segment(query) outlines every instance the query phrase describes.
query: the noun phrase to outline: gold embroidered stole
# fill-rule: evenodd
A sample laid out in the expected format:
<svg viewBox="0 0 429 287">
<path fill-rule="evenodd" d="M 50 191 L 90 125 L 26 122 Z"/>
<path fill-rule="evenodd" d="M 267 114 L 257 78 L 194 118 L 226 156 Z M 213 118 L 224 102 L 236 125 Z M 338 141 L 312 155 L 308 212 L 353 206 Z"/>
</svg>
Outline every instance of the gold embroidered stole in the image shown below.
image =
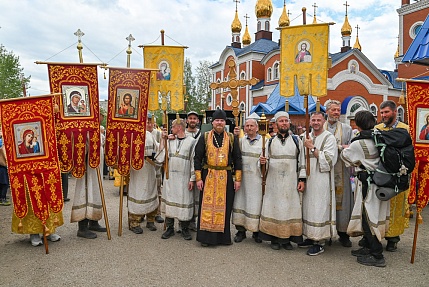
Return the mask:
<svg viewBox="0 0 429 287">
<path fill-rule="evenodd" d="M 336 206 L 336 210 L 342 210 L 342 202 L 344 190 L 343 171 L 342 161 L 341 160 L 337 160 L 337 162 L 334 167 L 334 174 L 335 190 Z M 337 147 L 338 147 L 342 145 L 342 134 L 343 136 L 342 126 L 341 122 L 337 122 L 336 125 L 336 129 L 334 133 L 335 139 L 336 137 Z M 326 121 L 324 125 L 324 129 L 328 131 L 328 122 Z M 340 152 L 342 151 L 338 150 L 340 154 Z"/>
<path fill-rule="evenodd" d="M 228 134 L 224 131 L 223 142 L 222 146 L 218 148 L 213 145 L 213 130 L 209 132 L 207 139 L 206 148 L 208 171 L 207 176 L 205 180 L 201 210 L 200 229 L 212 232 L 224 232 L 225 224 L 226 201 L 227 179 L 227 172 L 226 167 L 228 166 L 229 144 Z M 218 167 L 222 169 L 209 168 L 211 167 Z"/>
</svg>

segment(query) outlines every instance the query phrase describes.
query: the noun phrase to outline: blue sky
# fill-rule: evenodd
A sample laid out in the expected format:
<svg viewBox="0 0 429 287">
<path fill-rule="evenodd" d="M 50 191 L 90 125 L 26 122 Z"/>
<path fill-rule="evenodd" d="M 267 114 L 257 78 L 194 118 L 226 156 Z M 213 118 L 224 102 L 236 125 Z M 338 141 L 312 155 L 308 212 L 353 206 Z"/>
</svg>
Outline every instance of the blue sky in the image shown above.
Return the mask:
<svg viewBox="0 0 429 287">
<path fill-rule="evenodd" d="M 19 57 L 26 76 L 31 75 L 29 94 L 38 95 L 49 93 L 49 85 L 46 65 L 35 65 L 34 61 L 69 62 L 79 62 L 76 46 L 77 38 L 74 34 L 79 28 L 86 34 L 82 39 L 84 46 L 83 52 L 84 62 L 108 62 L 109 66 L 117 67 L 126 66 L 127 36 L 131 33 L 136 40 L 133 42 L 132 67 L 143 67 L 142 51 L 137 45 L 152 44 L 160 44 L 159 35 L 162 28 L 166 31 L 166 45 L 176 45 L 181 44 L 189 47 L 185 53 L 185 57 L 190 58 L 195 68 L 200 60 L 217 61 L 223 49 L 231 43 L 231 25 L 235 11 L 235 3 L 231 0 L 78 0 L 68 0 L 0 0 L 2 15 L 0 19 L 0 43 Z M 398 17 L 396 9 L 400 8 L 401 0 L 349 0 L 348 15 L 352 30 L 352 46 L 356 37 L 356 25 L 360 26 L 359 37 L 363 52 L 378 68 L 394 70 L 393 56 L 396 51 L 398 30 Z M 316 13 L 318 20 L 324 22 L 335 22 L 330 31 L 330 53 L 340 52 L 341 42 L 341 27 L 344 21 L 345 11 L 344 0 L 304 0 L 296 1 L 286 0 L 286 6 L 291 13 L 292 25 L 302 24 L 301 8 L 305 6 L 307 10 L 307 21 L 312 22 L 314 2 L 318 7 Z M 256 29 L 255 0 L 242 0 L 238 5 L 238 13 L 244 30 L 246 12 L 250 17 L 248 21 L 249 29 L 253 42 Z M 271 20 L 271 27 L 276 27 L 283 8 L 283 0 L 273 0 L 274 11 Z M 107 80 L 103 80 L 103 73 L 100 69 L 99 74 L 100 99 L 107 99 Z M 273 28 L 273 40 L 277 41 L 280 33 Z"/>
</svg>

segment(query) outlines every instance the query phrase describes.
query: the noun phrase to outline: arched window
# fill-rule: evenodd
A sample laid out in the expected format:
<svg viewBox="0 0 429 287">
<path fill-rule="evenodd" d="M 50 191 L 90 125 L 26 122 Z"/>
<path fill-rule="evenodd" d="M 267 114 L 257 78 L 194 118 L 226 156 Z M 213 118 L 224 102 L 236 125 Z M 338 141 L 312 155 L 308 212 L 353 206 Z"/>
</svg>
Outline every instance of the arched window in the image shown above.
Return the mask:
<svg viewBox="0 0 429 287">
<path fill-rule="evenodd" d="M 403 106 L 402 108 L 401 106 L 397 108 L 397 119 L 402 122 L 404 122 L 404 111 Z"/>
<path fill-rule="evenodd" d="M 271 81 L 272 79 L 272 68 L 268 68 L 267 71 L 267 81 Z"/>
<path fill-rule="evenodd" d="M 244 71 L 242 71 L 240 75 L 240 79 L 243 80 L 247 79 L 246 78 L 246 75 Z"/>
<path fill-rule="evenodd" d="M 243 102 L 241 102 L 239 106 L 239 110 L 241 111 L 245 110 L 245 103 Z"/>
<path fill-rule="evenodd" d="M 274 65 L 274 73 L 273 78 L 274 80 L 278 80 L 279 78 L 279 65 L 280 64 L 276 63 Z"/>
<path fill-rule="evenodd" d="M 240 42 L 239 37 L 240 36 L 236 36 L 236 42 Z"/>
<path fill-rule="evenodd" d="M 270 23 L 271 22 L 267 21 L 265 23 L 265 30 L 268 31 L 270 30 Z"/>
<path fill-rule="evenodd" d="M 262 22 L 258 21 L 257 26 L 257 30 L 260 31 L 261 29 L 261 23 Z"/>
<path fill-rule="evenodd" d="M 370 108 L 371 113 L 375 116 L 377 116 L 377 107 L 375 105 L 371 105 Z"/>
<path fill-rule="evenodd" d="M 230 94 L 229 93 L 226 99 L 226 104 L 229 106 L 231 106 L 232 101 L 233 99 L 232 100 L 232 95 Z"/>
</svg>

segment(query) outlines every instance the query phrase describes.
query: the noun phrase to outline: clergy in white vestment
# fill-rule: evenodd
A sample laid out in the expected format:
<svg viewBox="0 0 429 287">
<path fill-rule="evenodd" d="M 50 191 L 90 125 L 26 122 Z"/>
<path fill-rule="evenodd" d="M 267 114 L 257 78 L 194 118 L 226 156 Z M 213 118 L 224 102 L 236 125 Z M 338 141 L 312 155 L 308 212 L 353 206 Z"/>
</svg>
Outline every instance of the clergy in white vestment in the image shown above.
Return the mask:
<svg viewBox="0 0 429 287">
<path fill-rule="evenodd" d="M 167 230 L 163 233 L 162 238 L 167 239 L 175 234 L 174 227 L 174 222 L 175 218 L 179 219 L 182 237 L 186 240 L 192 239 L 189 229 L 190 220 L 193 218 L 194 208 L 194 196 L 193 191 L 195 182 L 194 159 L 194 150 L 197 140 L 190 136 L 186 136 L 185 131 L 186 125 L 185 120 L 179 118 L 172 121 L 171 131 L 175 138 L 167 140 L 168 154 L 168 167 L 169 177 L 164 176 L 164 181 L 162 193 L 162 212 L 165 213 Z M 160 156 L 162 159 L 165 155 L 165 149 L 163 148 L 164 140 L 160 144 Z M 167 138 L 167 131 L 163 131 L 163 138 Z"/>
<path fill-rule="evenodd" d="M 106 228 L 100 226 L 98 222 L 102 217 L 102 204 L 98 179 L 97 168 L 91 168 L 87 161 L 86 166 L 86 171 L 83 177 L 76 179 L 75 191 L 72 208 L 71 217 L 71 222 L 78 222 L 78 229 L 77 236 L 89 239 L 93 239 L 97 237 L 97 234 L 91 231 L 106 232 Z M 101 138 L 100 153 L 100 164 L 104 163 L 104 146 L 105 138 L 100 134 Z"/>
<path fill-rule="evenodd" d="M 234 202 L 232 216 L 232 222 L 238 231 L 233 240 L 238 243 L 245 239 L 247 230 L 253 232 L 252 236 L 257 243 L 263 242 L 258 236 L 259 226 L 259 222 L 262 204 L 262 176 L 259 164 L 259 158 L 262 153 L 262 136 L 258 134 L 258 123 L 256 119 L 252 118 L 248 118 L 245 122 L 244 129 L 244 136 L 239 139 L 242 156 L 242 184 L 240 190 L 236 192 Z"/>
<path fill-rule="evenodd" d="M 271 241 L 271 249 L 278 250 L 282 247 L 288 250 L 293 249 L 291 241 L 297 242 L 297 238 L 301 241 L 302 231 L 302 209 L 300 199 L 300 193 L 304 191 L 306 178 L 305 167 L 305 160 L 302 140 L 297 136 L 289 133 L 290 125 L 289 113 L 281 111 L 275 114 L 275 123 L 278 129 L 278 133 L 273 137 L 269 139 L 266 145 L 266 157 L 260 156 L 260 164 L 267 164 L 267 178 L 265 192 L 263 198 L 259 229 L 259 238 L 267 241 Z"/>
<path fill-rule="evenodd" d="M 156 174 L 157 164 L 155 156 L 159 148 L 159 144 L 150 132 L 146 130 L 145 139 L 145 159 L 143 167 L 139 170 L 135 170 L 131 168 L 130 173 L 128 196 L 128 215 L 129 229 L 136 234 L 142 234 L 143 230 L 140 225 L 141 219 L 145 214 L 147 217 L 147 222 L 146 226 L 149 230 L 154 231 L 156 230 L 154 223 L 159 203 L 156 178 Z"/>
<path fill-rule="evenodd" d="M 187 113 L 187 117 L 186 121 L 187 125 L 185 132 L 186 135 L 195 139 L 198 141 L 201 135 L 201 130 L 198 128 L 199 124 L 199 117 L 198 113 L 194 111 L 191 111 Z M 197 215 L 198 217 L 199 196 L 200 192 L 196 186 L 196 184 L 193 189 L 194 199 L 194 213 L 189 226 L 189 229 L 193 231 L 197 231 L 196 220 Z"/>
<path fill-rule="evenodd" d="M 336 228 L 336 212 L 335 197 L 334 168 L 338 155 L 338 150 L 335 137 L 328 131 L 324 130 L 325 116 L 323 112 L 314 112 L 310 118 L 310 124 L 312 131 L 304 141 L 304 146 L 309 149 L 310 163 L 309 172 L 306 189 L 303 195 L 302 206 L 303 204 L 303 235 L 308 238 L 298 246 L 303 247 L 309 247 L 307 254 L 312 256 L 320 254 L 324 252 L 323 242 L 327 239 L 331 239 L 337 233 Z"/>
<path fill-rule="evenodd" d="M 365 246 L 360 249 L 352 251 L 352 255 L 357 256 L 358 263 L 371 266 L 383 267 L 386 265 L 383 253 L 383 247 L 381 242 L 389 228 L 390 201 L 382 201 L 377 198 L 376 194 L 377 186 L 371 182 L 368 186 L 368 175 L 367 171 L 373 171 L 377 168 L 380 159 L 378 151 L 371 136 L 375 121 L 373 114 L 368 111 L 358 111 L 355 116 L 355 121 L 359 131 L 358 135 L 353 139 L 349 147 L 343 150 L 341 154 L 341 158 L 347 166 L 355 167 L 357 174 L 355 197 L 355 204 L 352 212 L 352 216 L 348 228 L 348 233 L 352 236 L 359 236 L 364 234 L 364 241 Z"/>
<path fill-rule="evenodd" d="M 347 229 L 349 222 L 354 202 L 352 194 L 350 176 L 351 167 L 346 167 L 343 161 L 338 160 L 334 167 L 335 183 L 336 213 L 336 226 L 340 244 L 345 247 L 351 247 L 352 244 L 347 233 Z M 324 125 L 324 129 L 330 132 L 335 136 L 337 143 L 338 153 L 341 153 L 342 150 L 349 145 L 353 135 L 352 127 L 347 124 L 340 122 L 341 108 L 341 102 L 337 100 L 329 100 L 325 105 L 326 108 L 327 120 Z"/>
</svg>

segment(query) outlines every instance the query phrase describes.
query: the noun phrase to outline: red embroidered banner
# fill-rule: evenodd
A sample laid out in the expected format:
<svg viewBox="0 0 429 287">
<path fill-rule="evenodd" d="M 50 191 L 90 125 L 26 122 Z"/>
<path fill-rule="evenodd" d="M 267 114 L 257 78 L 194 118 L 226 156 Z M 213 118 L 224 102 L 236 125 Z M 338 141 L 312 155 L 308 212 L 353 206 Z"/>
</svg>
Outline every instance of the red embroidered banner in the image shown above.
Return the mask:
<svg viewBox="0 0 429 287">
<path fill-rule="evenodd" d="M 53 105 L 53 95 L 48 95 L 5 100 L 0 102 L 3 136 L 7 159 L 11 190 L 14 206 L 14 211 L 18 218 L 26 217 L 29 203 L 32 207 L 35 215 L 44 225 L 49 216 L 50 210 L 57 214 L 63 207 L 63 201 L 61 179 L 55 133 Z M 27 203 L 27 191 L 30 201 Z"/>
<path fill-rule="evenodd" d="M 100 162 L 100 134 L 98 80 L 96 64 L 64 64 L 48 63 L 48 69 L 51 93 L 59 93 L 63 94 L 55 99 L 59 107 L 59 111 L 56 115 L 56 126 L 59 154 L 60 165 L 63 172 L 71 172 L 74 177 L 81 178 L 84 174 L 86 169 L 85 164 L 87 154 L 89 165 L 93 168 L 98 167 Z"/>
<path fill-rule="evenodd" d="M 412 175 L 412 179 L 410 184 L 409 203 L 415 203 L 419 212 L 427 205 L 429 198 L 429 82 L 423 81 L 411 81 L 407 81 L 407 104 L 410 132 L 410 134 L 414 143 L 416 162 L 416 168 Z M 416 196 L 416 189 L 418 186 L 418 196 Z"/>
<path fill-rule="evenodd" d="M 105 156 L 106 164 L 110 166 L 117 166 L 118 173 L 124 176 L 128 175 L 130 171 L 130 166 L 136 170 L 142 169 L 144 161 L 146 121 L 147 116 L 148 100 L 150 77 L 150 70 L 122 68 L 109 68 L 109 89 L 107 124 L 105 151 Z"/>
</svg>

